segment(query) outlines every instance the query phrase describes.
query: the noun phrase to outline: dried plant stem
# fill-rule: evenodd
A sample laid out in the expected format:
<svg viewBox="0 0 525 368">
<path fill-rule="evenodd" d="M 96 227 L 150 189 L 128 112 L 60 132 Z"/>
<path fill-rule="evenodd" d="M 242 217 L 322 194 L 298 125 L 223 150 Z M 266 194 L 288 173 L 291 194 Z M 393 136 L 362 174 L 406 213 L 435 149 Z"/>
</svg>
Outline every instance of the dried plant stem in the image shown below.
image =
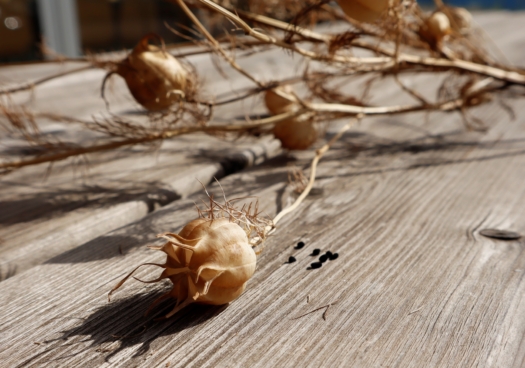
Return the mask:
<svg viewBox="0 0 525 368">
<path fill-rule="evenodd" d="M 224 59 L 228 61 L 233 68 L 246 77 L 251 80 L 262 88 L 263 84 L 246 71 L 239 65 L 235 61 L 231 56 L 227 54 L 225 50 L 221 47 L 219 42 L 210 34 L 198 19 L 182 0 L 174 0 L 182 9 L 197 27 L 210 43 L 214 50 L 224 57 Z"/>
<path fill-rule="evenodd" d="M 453 60 L 428 57 L 424 57 L 402 53 L 397 54 L 398 65 L 404 62 L 410 64 L 431 67 L 450 69 L 457 69 L 487 76 L 513 83 L 525 85 L 525 74 L 500 68 L 457 59 Z M 316 32 L 260 15 L 246 12 L 239 12 L 248 18 L 263 24 L 285 31 L 293 32 L 306 38 L 322 42 L 328 43 L 334 40 L 332 36 L 320 34 Z M 343 61 L 350 62 L 354 61 L 360 64 L 374 63 L 383 62 L 387 68 L 394 66 L 391 62 L 396 55 L 395 50 L 390 50 L 384 47 L 369 44 L 359 40 L 353 40 L 351 43 L 352 46 L 368 49 L 382 54 L 390 58 L 349 58 L 338 56 L 333 56 L 333 61 Z M 209 0 L 198 0 L 202 2 L 206 2 Z M 319 54 L 314 57 L 319 59 Z M 305 54 L 304 56 L 310 56 Z"/>
<path fill-rule="evenodd" d="M 297 111 L 289 112 L 262 119 L 254 120 L 248 124 L 228 125 L 196 126 L 182 127 L 178 129 L 158 133 L 142 137 L 125 139 L 86 147 L 75 147 L 63 152 L 50 155 L 45 155 L 25 160 L 14 161 L 0 164 L 0 170 L 13 169 L 48 162 L 60 161 L 69 157 L 90 153 L 105 151 L 132 145 L 150 143 L 156 141 L 167 139 L 186 134 L 201 132 L 207 133 L 226 132 L 237 132 L 244 131 L 263 126 L 273 124 L 307 113 L 305 109 Z"/>
<path fill-rule="evenodd" d="M 326 320 L 326 317 L 329 307 L 338 303 L 338 301 L 336 301 L 326 305 L 316 308 L 310 311 L 296 317 L 292 318 L 292 320 L 296 320 L 320 310 L 325 309 L 325 310 L 322 316 L 323 320 Z"/>
<path fill-rule="evenodd" d="M 266 43 L 275 45 L 287 49 L 314 60 L 340 62 L 340 63 L 369 64 L 381 63 L 390 61 L 390 58 L 380 57 L 360 57 L 338 56 L 329 56 L 315 53 L 280 40 L 255 30 L 240 18 L 234 14 L 209 0 L 197 0 L 213 10 L 222 14 L 227 18 L 232 21 L 243 30 L 246 34 Z M 174 0 L 181 3 L 184 0 Z"/>
<path fill-rule="evenodd" d="M 189 126 L 148 135 L 135 138 L 131 138 L 85 147 L 75 147 L 65 151 L 51 155 L 45 155 L 25 160 L 14 161 L 0 164 L 0 170 L 11 169 L 48 162 L 59 161 L 74 156 L 90 153 L 105 151 L 127 146 L 147 143 L 172 138 L 177 136 L 199 132 L 210 133 L 225 132 L 238 132 L 247 131 L 251 129 L 277 123 L 293 117 L 297 117 L 304 114 L 327 113 L 340 113 L 348 115 L 360 115 L 358 116 L 397 114 L 420 111 L 438 110 L 443 111 L 449 111 L 458 109 L 464 107 L 466 100 L 461 98 L 434 105 L 427 105 L 423 104 L 402 106 L 388 106 L 366 107 L 343 104 L 318 103 L 304 104 L 305 107 L 296 111 L 292 111 L 262 119 L 254 120 L 247 124 L 231 124 L 203 126 Z M 480 93 L 479 88 L 469 94 Z M 71 122 L 75 119 L 69 119 Z"/>
<path fill-rule="evenodd" d="M 366 107 L 345 104 L 325 103 L 313 103 L 308 106 L 313 110 L 317 112 L 333 112 L 351 114 L 374 115 L 393 114 L 413 112 L 425 110 L 425 111 L 432 110 L 451 111 L 459 108 L 465 103 L 464 99 L 456 99 L 439 104 L 433 105 L 427 105 L 423 104 L 417 105 L 395 106 L 388 106 Z"/>
<path fill-rule="evenodd" d="M 82 67 L 78 68 L 67 71 L 54 74 L 50 75 L 34 81 L 25 83 L 25 84 L 0 90 L 0 95 L 14 93 L 26 90 L 33 89 L 37 85 L 39 85 L 49 81 L 55 79 L 68 75 L 84 71 L 95 68 L 93 65 L 89 65 Z"/>
<path fill-rule="evenodd" d="M 316 151 L 316 155 L 312 161 L 311 166 L 310 175 L 308 183 L 304 190 L 291 206 L 287 207 L 277 214 L 273 220 L 274 227 L 283 217 L 292 212 L 297 208 L 308 195 L 312 188 L 315 181 L 318 162 L 337 140 L 341 138 L 344 133 L 349 129 L 357 122 L 359 121 L 361 117 L 352 120 L 343 126 L 332 139 L 319 149 Z"/>
</svg>

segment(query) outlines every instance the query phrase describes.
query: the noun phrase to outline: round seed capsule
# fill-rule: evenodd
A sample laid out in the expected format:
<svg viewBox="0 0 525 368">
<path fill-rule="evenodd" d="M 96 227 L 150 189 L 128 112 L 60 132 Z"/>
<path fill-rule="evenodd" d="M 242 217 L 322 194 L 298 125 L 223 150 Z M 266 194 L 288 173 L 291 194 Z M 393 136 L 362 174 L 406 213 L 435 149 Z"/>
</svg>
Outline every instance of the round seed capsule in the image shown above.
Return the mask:
<svg viewBox="0 0 525 368">
<path fill-rule="evenodd" d="M 326 262 L 328 258 L 329 257 L 325 254 L 326 255 L 323 255 L 319 257 L 319 261 L 322 263 Z"/>
<path fill-rule="evenodd" d="M 311 263 L 310 267 L 313 269 L 316 269 L 322 267 L 322 263 L 320 262 L 313 262 L 315 263 Z"/>
<path fill-rule="evenodd" d="M 337 259 L 339 255 L 337 254 L 339 253 L 333 253 L 329 258 L 330 261 Z"/>
<path fill-rule="evenodd" d="M 317 249 L 314 249 L 311 255 L 312 256 L 318 256 L 320 253 L 320 249 L 316 248 Z"/>
<path fill-rule="evenodd" d="M 301 241 L 299 242 L 298 242 L 295 248 L 296 249 L 302 249 L 305 245 L 305 243 Z"/>
<path fill-rule="evenodd" d="M 296 262 L 296 258 L 292 256 L 290 256 L 288 260 L 288 263 L 292 263 Z"/>
</svg>

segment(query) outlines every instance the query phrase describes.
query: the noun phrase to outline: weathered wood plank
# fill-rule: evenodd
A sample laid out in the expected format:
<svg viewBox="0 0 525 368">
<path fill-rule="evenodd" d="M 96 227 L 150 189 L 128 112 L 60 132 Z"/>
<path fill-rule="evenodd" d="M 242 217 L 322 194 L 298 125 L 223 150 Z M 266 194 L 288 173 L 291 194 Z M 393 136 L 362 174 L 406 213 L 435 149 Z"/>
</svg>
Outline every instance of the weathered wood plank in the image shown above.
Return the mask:
<svg viewBox="0 0 525 368">
<path fill-rule="evenodd" d="M 257 161 L 271 157 L 279 152 L 279 143 L 270 139 L 259 141 L 247 138 L 238 140 L 234 143 L 202 135 L 181 137 L 165 143 L 157 150 L 148 152 L 148 148 L 132 148 L 113 153 L 99 153 L 86 156 L 91 165 L 86 168 L 79 164 L 78 173 L 71 169 L 73 159 L 56 164 L 50 177 L 45 180 L 48 166 L 28 167 L 0 178 L 0 280 L 27 269 L 52 257 L 109 231 L 139 219 L 155 208 L 199 190 L 196 179 L 204 183 L 251 165 Z M 54 111 L 84 119 L 106 112 L 104 103 L 98 94 L 104 71 L 90 70 L 47 83 L 30 93 L 17 94 L 13 98 L 37 110 Z M 248 82 L 230 72 L 231 82 L 218 77 L 207 55 L 198 55 L 189 59 L 199 71 L 200 78 L 206 81 L 204 94 L 229 92 L 233 87 L 249 86 Z M 255 64 L 251 57 L 239 61 L 248 70 L 268 79 L 290 74 L 296 66 L 290 62 L 285 67 L 267 66 L 263 63 L 283 54 L 278 51 L 267 53 Z M 122 81 L 116 78 L 109 94 L 111 111 L 126 114 L 138 110 Z M 88 139 L 96 139 L 96 134 L 87 134 L 74 126 L 41 121 L 41 131 L 80 143 Z M 218 108 L 215 114 L 221 119 L 229 119 L 264 111 L 261 107 L 261 101 L 242 101 L 231 106 Z M 4 78 L 20 79 L 20 72 L 14 73 L 10 67 L 0 71 Z M 46 64 L 43 68 L 48 75 L 53 70 L 67 70 L 68 66 Z M 37 65 L 23 67 L 25 74 L 35 77 Z M 6 152 L 16 152 L 16 145 Z"/>
<path fill-rule="evenodd" d="M 298 212 L 285 219 L 258 261 L 258 269 L 245 294 L 228 308 L 192 307 L 166 322 L 153 322 L 141 315 L 161 287 L 130 283 L 107 304 L 106 292 L 132 265 L 162 259 L 161 255 L 143 248 L 156 232 L 179 228 L 195 215 L 192 201 L 179 201 L 157 211 L 138 223 L 106 235 L 0 284 L 3 301 L 1 345 L 7 347 L 0 357 L 8 366 L 70 365 L 101 366 L 204 366 L 392 366 L 521 366 L 524 350 L 519 345 L 525 329 L 523 318 L 525 259 L 522 242 L 493 241 L 479 235 L 480 228 L 499 227 L 524 232 L 525 190 L 521 184 L 525 157 L 521 144 L 525 136 L 524 122 L 510 123 L 503 119 L 475 144 L 469 134 L 459 134 L 441 141 L 422 135 L 416 150 L 413 139 L 385 145 L 371 135 L 358 137 L 365 148 L 357 154 L 347 147 L 357 139 L 351 133 L 323 160 L 318 185 L 324 194 L 308 199 Z M 272 163 L 225 179 L 222 184 L 228 195 L 258 194 L 270 215 L 292 199 L 286 185 L 286 167 Z M 339 252 L 340 257 L 317 270 L 305 269 L 314 258 L 308 255 L 314 247 Z M 302 314 L 332 302 L 325 322 L 321 311 L 293 320 Z M 134 338 L 114 338 L 110 335 L 132 335 L 140 332 L 145 323 L 148 330 Z M 297 252 L 291 248 L 301 238 L 308 246 Z M 430 124 L 439 131 L 441 116 L 435 116 Z M 148 279 L 157 273 L 144 271 L 138 276 Z M 299 262 L 283 264 L 292 253 Z M 157 308 L 157 315 L 170 306 Z M 125 255 L 118 253 L 121 244 Z"/>
<path fill-rule="evenodd" d="M 214 366 L 399 366 L 403 367 L 440 366 L 521 367 L 525 362 L 525 281 L 524 240 L 506 242 L 480 237 L 480 229 L 494 227 L 525 233 L 525 151 L 522 144 L 525 139 L 524 102 L 514 103 L 518 118 L 514 123 L 493 104 L 477 111 L 492 128 L 485 134 L 463 132 L 455 115 L 435 114 L 426 122 L 423 114 L 365 121 L 355 131 L 348 133 L 320 163 L 317 195 L 310 196 L 297 211 L 282 221 L 258 260 L 258 268 L 245 293 L 228 307 L 191 306 L 168 321 L 152 321 L 170 308 L 170 303 L 161 304 L 149 318 L 141 314 L 166 285 L 143 285 L 132 281 L 116 294 L 109 304 L 105 293 L 134 266 L 144 262 L 163 260 L 161 254 L 144 248 L 159 231 L 177 230 L 195 215 L 192 199 L 177 201 L 158 210 L 138 222 L 104 235 L 0 284 L 0 361 L 9 367 L 66 366 Z M 306 164 L 311 152 L 278 157 L 262 166 L 225 178 L 221 183 L 228 196 L 257 195 L 269 216 L 288 204 L 295 198 L 287 184 L 286 163 Z M 340 252 L 340 257 L 317 270 L 307 270 L 313 248 Z M 323 321 L 323 309 L 295 320 L 304 313 L 332 303 Z M 157 275 L 156 270 L 145 270 L 137 275 L 146 280 Z M 301 251 L 291 249 L 299 239 L 307 243 Z M 290 254 L 297 257 L 297 263 L 284 264 Z"/>
</svg>

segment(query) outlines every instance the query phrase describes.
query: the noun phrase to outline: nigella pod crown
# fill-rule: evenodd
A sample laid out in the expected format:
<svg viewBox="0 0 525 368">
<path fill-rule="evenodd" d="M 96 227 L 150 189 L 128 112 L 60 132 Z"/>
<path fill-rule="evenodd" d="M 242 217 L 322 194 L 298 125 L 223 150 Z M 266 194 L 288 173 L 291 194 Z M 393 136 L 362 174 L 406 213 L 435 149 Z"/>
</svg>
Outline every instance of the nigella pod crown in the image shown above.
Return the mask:
<svg viewBox="0 0 525 368">
<path fill-rule="evenodd" d="M 241 227 L 225 218 L 208 219 L 199 218 L 188 223 L 178 234 L 166 233 L 160 236 L 168 241 L 163 246 L 154 248 L 163 251 L 167 256 L 164 270 L 159 279 L 169 278 L 173 285 L 173 289 L 160 298 L 169 296 L 177 299 L 177 306 L 165 317 L 169 317 L 190 303 L 200 303 L 218 305 L 229 303 L 238 297 L 244 290 L 247 282 L 254 273 L 256 266 L 256 255 L 249 243 L 247 235 Z"/>
</svg>

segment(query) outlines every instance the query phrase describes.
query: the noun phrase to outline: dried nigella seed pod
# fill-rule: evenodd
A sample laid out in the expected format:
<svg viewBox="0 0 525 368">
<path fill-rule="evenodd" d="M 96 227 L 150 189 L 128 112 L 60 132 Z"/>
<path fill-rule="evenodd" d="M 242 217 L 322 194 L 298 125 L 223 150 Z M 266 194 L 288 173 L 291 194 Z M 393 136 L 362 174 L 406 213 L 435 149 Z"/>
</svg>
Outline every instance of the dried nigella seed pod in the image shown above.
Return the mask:
<svg viewBox="0 0 525 368">
<path fill-rule="evenodd" d="M 300 116 L 292 118 L 276 123 L 273 132 L 275 137 L 280 140 L 283 148 L 301 150 L 307 149 L 317 140 L 318 132 L 313 121 Z M 288 86 L 278 87 L 272 90 L 268 90 L 265 95 L 265 103 L 269 111 L 273 114 L 279 114 L 294 110 L 299 108 L 299 104 L 295 99 L 292 93 L 292 89 Z"/>
<path fill-rule="evenodd" d="M 115 73 L 124 78 L 129 89 L 135 100 L 148 110 L 153 111 L 165 110 L 175 103 L 193 93 L 194 84 L 194 75 L 179 61 L 165 50 L 162 39 L 158 36 L 153 34 L 149 34 L 142 38 L 125 60 L 116 65 L 115 70 L 109 74 Z M 155 38 L 159 39 L 163 47 L 159 47 L 149 44 L 149 41 Z"/>
<path fill-rule="evenodd" d="M 436 42 L 440 42 L 448 35 L 452 33 L 451 25 L 448 17 L 444 13 L 440 12 L 436 12 L 430 16 L 426 21 L 426 25 L 430 34 Z"/>
<path fill-rule="evenodd" d="M 256 267 L 256 255 L 249 243 L 246 233 L 239 225 L 226 218 L 212 219 L 198 218 L 188 223 L 178 234 L 166 233 L 158 236 L 168 240 L 163 246 L 150 248 L 163 251 L 167 256 L 165 264 L 155 264 L 165 269 L 156 281 L 168 279 L 173 283 L 173 289 L 159 298 L 154 304 L 168 297 L 177 298 L 177 304 L 172 311 L 164 317 L 168 318 L 186 306 L 192 303 L 199 303 L 217 305 L 226 304 L 236 299 L 244 290 Z M 131 274 L 128 274 L 110 293 L 119 288 Z"/>
<path fill-rule="evenodd" d="M 275 126 L 273 132 L 275 137 L 280 140 L 283 148 L 294 150 L 304 150 L 310 147 L 317 140 L 318 132 L 312 121 L 305 120 L 298 118 L 293 118 L 277 123 Z"/>
<path fill-rule="evenodd" d="M 339 5 L 343 11 L 348 17 L 352 18 L 361 22 L 372 22 L 379 18 L 386 9 L 388 9 L 389 4 L 389 0 L 338 0 Z"/>
<path fill-rule="evenodd" d="M 165 269 L 157 279 L 145 282 L 149 283 L 169 279 L 173 285 L 172 289 L 157 299 L 150 308 L 162 300 L 170 297 L 178 300 L 175 306 L 165 317 L 170 317 L 186 306 L 192 303 L 199 303 L 217 305 L 227 304 L 242 294 L 256 267 L 256 255 L 251 243 L 258 244 L 256 240 L 265 238 L 265 229 L 272 225 L 271 221 L 258 217 L 258 205 L 243 206 L 241 210 L 236 209 L 230 200 L 221 205 L 214 200 L 209 194 L 210 204 L 205 210 L 198 209 L 200 217 L 187 223 L 179 233 L 165 233 L 158 236 L 167 241 L 163 246 L 150 246 L 150 248 L 163 251 L 167 257 L 164 264 L 148 263 L 139 266 L 125 277 L 110 291 L 109 296 L 126 282 L 138 268 L 144 265 L 153 265 Z"/>
<path fill-rule="evenodd" d="M 450 19 L 451 27 L 456 31 L 462 34 L 468 33 L 469 29 L 471 28 L 472 20 L 472 16 L 470 12 L 466 9 L 461 7 L 449 7 L 448 9 L 452 19 Z"/>
<path fill-rule="evenodd" d="M 265 104 L 268 109 L 270 113 L 274 115 L 283 113 L 291 110 L 297 102 L 295 99 L 290 99 L 289 96 L 293 98 L 293 89 L 288 85 L 284 85 L 286 86 L 281 86 L 274 89 L 267 90 L 264 97 Z"/>
</svg>

